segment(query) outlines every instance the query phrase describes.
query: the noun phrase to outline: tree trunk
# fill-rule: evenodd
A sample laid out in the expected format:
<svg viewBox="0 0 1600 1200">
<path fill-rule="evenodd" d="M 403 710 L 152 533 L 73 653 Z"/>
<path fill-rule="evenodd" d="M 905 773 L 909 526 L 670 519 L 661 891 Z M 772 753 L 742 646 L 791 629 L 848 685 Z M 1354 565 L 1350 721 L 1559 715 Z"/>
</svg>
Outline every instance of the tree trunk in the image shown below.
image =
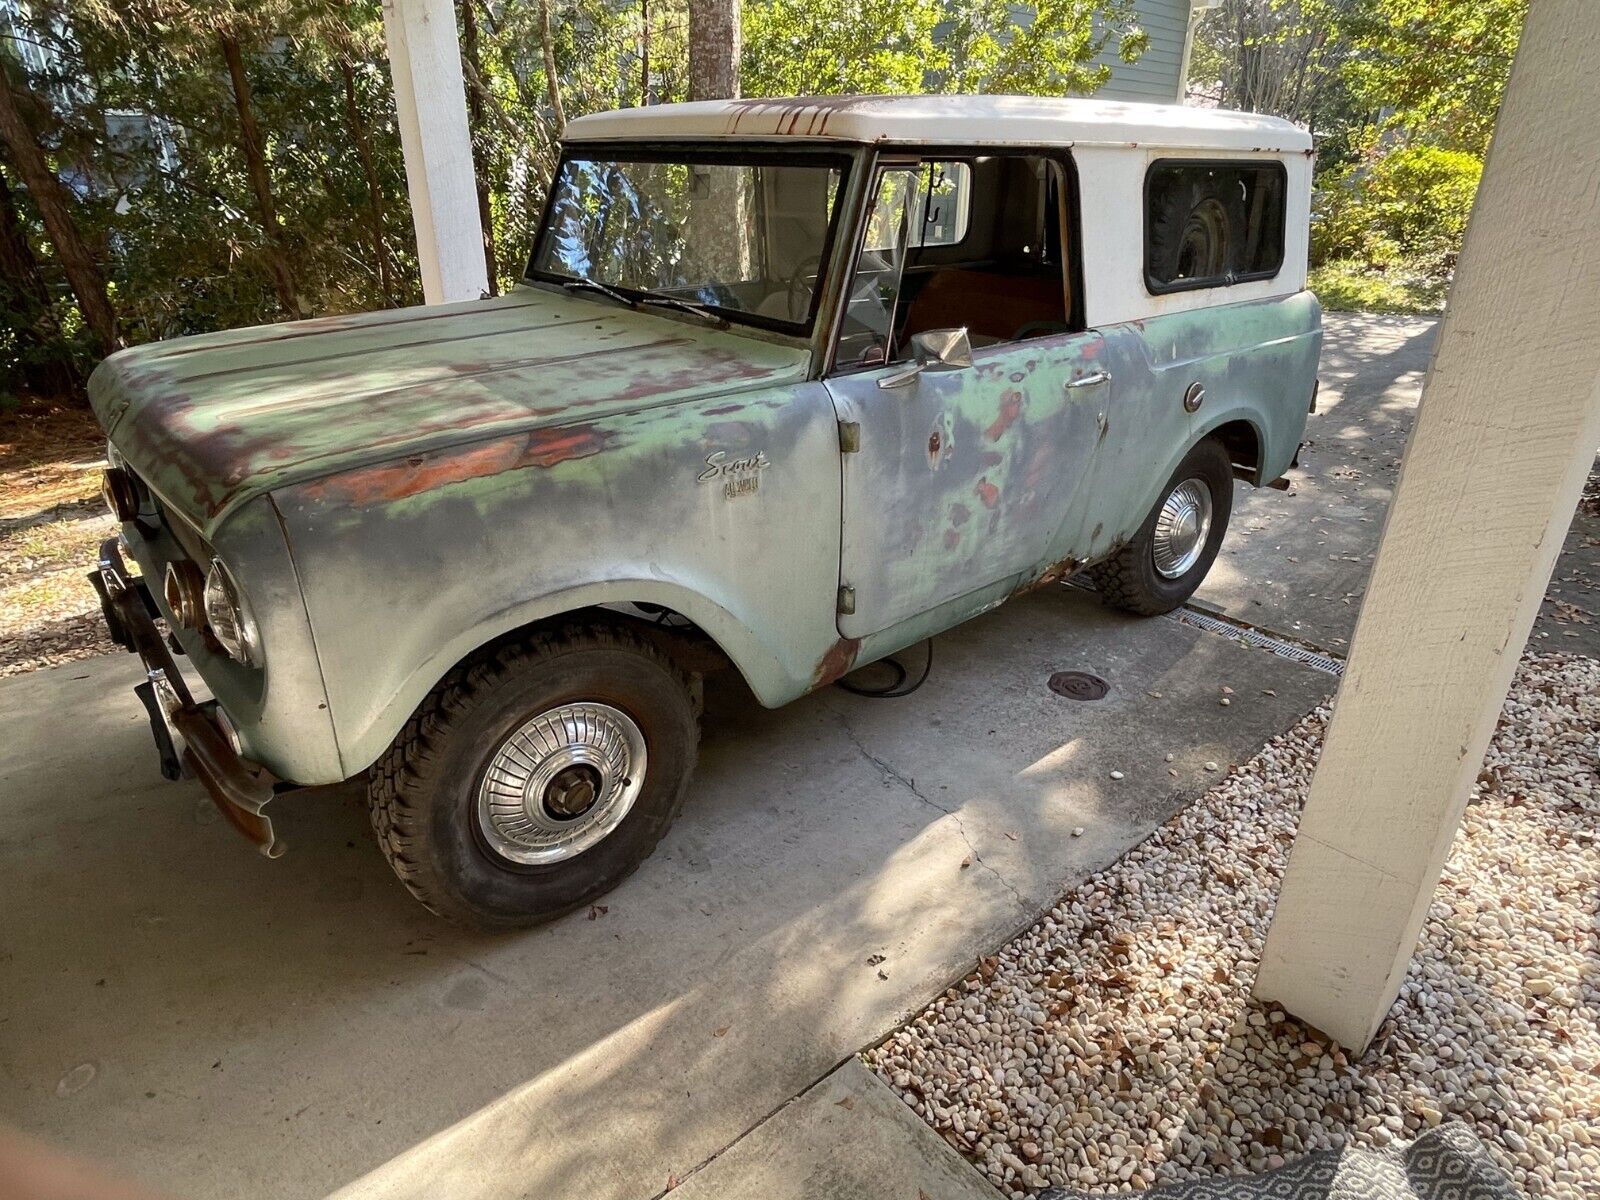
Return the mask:
<svg viewBox="0 0 1600 1200">
<path fill-rule="evenodd" d="M 44 153 L 24 121 L 16 103 L 16 93 L 5 67 L 0 63 L 0 137 L 43 222 L 48 237 L 98 351 L 103 354 L 116 350 L 122 343 L 104 277 L 71 214 L 67 191 L 50 168 Z"/>
<path fill-rule="evenodd" d="M 485 122 L 484 100 L 478 89 L 468 86 L 466 95 L 476 191 L 489 296 L 499 295 L 498 274 L 489 186 L 489 166 L 484 147 L 483 129 Z M 462 53 L 468 66 L 469 77 L 481 79 L 482 73 L 477 20 L 475 13 L 475 0 L 461 0 L 462 28 Z"/>
<path fill-rule="evenodd" d="M 68 353 L 51 304 L 51 297 L 27 238 L 23 223 L 4 175 L 0 173 L 0 310 L 4 310 L 14 329 L 29 351 L 23 371 L 24 382 L 34 390 L 59 396 L 75 394 L 82 381 Z"/>
<path fill-rule="evenodd" d="M 735 98 L 739 96 L 740 19 L 739 0 L 688 0 L 689 96 L 690 101 Z"/>
<path fill-rule="evenodd" d="M 550 0 L 539 0 L 539 18 L 540 38 L 547 92 L 557 140 L 563 136 L 566 124 L 552 37 L 550 5 Z"/>
<path fill-rule="evenodd" d="M 247 170 L 256 201 L 258 214 L 267 242 L 268 261 L 280 304 L 291 319 L 304 315 L 289 259 L 286 236 L 276 212 L 269 170 L 253 108 L 251 91 L 238 40 L 229 32 L 218 32 L 218 39 L 228 70 L 233 95 L 239 119 L 239 147 L 246 160 Z"/>
<path fill-rule="evenodd" d="M 367 125 L 360 112 L 353 65 L 347 55 L 340 53 L 337 60 L 343 83 L 347 119 L 367 188 L 369 199 L 372 251 L 385 301 L 392 307 L 395 302 L 390 264 L 384 237 L 386 223 L 384 202 Z"/>
</svg>

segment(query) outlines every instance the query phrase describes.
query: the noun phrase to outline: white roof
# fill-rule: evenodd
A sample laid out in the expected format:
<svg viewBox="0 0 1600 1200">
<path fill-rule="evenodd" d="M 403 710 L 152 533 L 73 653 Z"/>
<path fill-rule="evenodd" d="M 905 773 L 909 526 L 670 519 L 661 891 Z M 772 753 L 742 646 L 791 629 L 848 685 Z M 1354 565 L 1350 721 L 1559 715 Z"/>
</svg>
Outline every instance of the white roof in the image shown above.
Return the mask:
<svg viewBox="0 0 1600 1200">
<path fill-rule="evenodd" d="M 615 110 L 578 118 L 567 125 L 565 137 L 570 142 L 788 137 L 854 143 L 883 142 L 946 145 L 1102 145 L 1287 152 L 1310 151 L 1311 134 L 1280 118 L 1225 110 L 1102 100 L 991 95 L 931 95 L 927 96 L 837 96 L 705 101 Z"/>
</svg>

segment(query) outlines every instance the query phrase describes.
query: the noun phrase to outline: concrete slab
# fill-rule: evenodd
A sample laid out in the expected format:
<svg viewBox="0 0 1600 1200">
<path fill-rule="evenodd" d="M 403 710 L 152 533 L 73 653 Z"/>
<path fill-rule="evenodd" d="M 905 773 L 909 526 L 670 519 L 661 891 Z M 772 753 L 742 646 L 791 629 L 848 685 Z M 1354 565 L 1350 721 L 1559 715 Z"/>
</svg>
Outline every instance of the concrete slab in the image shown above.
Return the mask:
<svg viewBox="0 0 1600 1200">
<path fill-rule="evenodd" d="M 673 1193 L 673 1200 L 913 1200 L 999 1200 L 1001 1193 L 854 1057 L 779 1111 L 686 1180 Z"/>
<path fill-rule="evenodd" d="M 1327 312 L 1318 411 L 1308 418 L 1301 467 L 1288 473 L 1293 485 L 1288 495 L 1240 486 L 1227 540 L 1197 600 L 1237 619 L 1346 654 L 1431 356 L 1438 323 L 1436 318 Z M 1576 515 L 1533 637 L 1539 648 L 1600 655 L 1600 501 L 1592 500 Z"/>
<path fill-rule="evenodd" d="M 1105 612 L 1093 597 L 1064 587 L 1028 597 L 938 639 L 931 682 L 902 701 L 871 701 L 831 690 L 775 712 L 761 709 L 727 679 L 710 690 L 702 766 L 684 817 L 652 860 L 598 909 L 521 936 L 489 937 L 450 930 L 408 899 L 373 848 L 357 790 L 348 787 L 276 801 L 289 855 L 268 863 L 218 825 L 196 786 L 160 782 L 123 655 L 0 682 L 0 880 L 0 1119 L 183 1194 L 317 1196 L 345 1184 L 344 1197 L 651 1197 L 907 1016 L 1052 900 L 1065 882 L 1106 865 L 1209 785 L 1202 763 L 1237 761 L 1328 693 L 1330 678 L 1163 619 L 1139 621 Z M 1045 687 L 1050 672 L 1074 667 L 1103 674 L 1113 691 L 1098 703 L 1066 701 Z M 1236 689 L 1230 708 L 1217 703 L 1222 684 Z"/>
<path fill-rule="evenodd" d="M 1310 642 L 1341 655 L 1346 653 L 1427 368 L 1438 323 L 1436 318 L 1327 313 L 1317 412 L 1308 417 L 1300 467 L 1288 473 L 1293 486 L 1287 494 L 1240 486 L 1224 547 L 1197 598 L 1232 617 Z"/>
</svg>

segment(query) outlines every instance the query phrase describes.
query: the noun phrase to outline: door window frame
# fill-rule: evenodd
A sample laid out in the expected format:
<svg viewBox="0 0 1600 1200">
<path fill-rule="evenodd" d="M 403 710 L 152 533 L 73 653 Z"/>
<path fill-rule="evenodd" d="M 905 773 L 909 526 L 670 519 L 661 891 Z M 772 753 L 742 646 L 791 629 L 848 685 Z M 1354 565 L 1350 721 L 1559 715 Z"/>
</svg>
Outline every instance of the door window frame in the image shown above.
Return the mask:
<svg viewBox="0 0 1600 1200">
<path fill-rule="evenodd" d="M 837 304 L 824 332 L 826 337 L 820 376 L 826 378 L 855 375 L 895 365 L 891 363 L 841 365 L 835 360 L 849 295 L 861 256 L 881 171 L 944 161 L 959 161 L 983 158 L 1029 158 L 1046 160 L 1057 168 L 1063 210 L 1066 220 L 1061 251 L 1063 262 L 1062 282 L 1068 331 L 1056 336 L 1075 336 L 1087 331 L 1083 271 L 1081 193 L 1079 172 L 1069 148 L 1056 146 L 998 146 L 886 143 L 872 149 L 861 166 L 863 201 L 849 222 L 849 248 L 835 286 Z M 1007 342 L 985 347 L 985 351 L 1008 348 L 1021 343 Z M 842 224 L 836 232 L 842 241 L 847 231 Z M 1029 340 L 1048 341 L 1049 337 Z"/>
</svg>

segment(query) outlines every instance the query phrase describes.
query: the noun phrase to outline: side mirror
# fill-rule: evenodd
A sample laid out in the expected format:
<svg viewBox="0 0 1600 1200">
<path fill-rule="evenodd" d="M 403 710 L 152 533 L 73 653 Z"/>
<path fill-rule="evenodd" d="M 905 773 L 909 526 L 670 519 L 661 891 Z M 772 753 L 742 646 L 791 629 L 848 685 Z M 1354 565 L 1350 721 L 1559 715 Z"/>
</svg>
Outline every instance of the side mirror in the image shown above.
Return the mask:
<svg viewBox="0 0 1600 1200">
<path fill-rule="evenodd" d="M 930 330 L 914 335 L 911 342 L 914 362 L 903 369 L 880 378 L 877 385 L 881 389 L 891 389 L 909 384 L 924 371 L 942 371 L 962 369 L 973 366 L 972 352 L 967 328 Z"/>
</svg>

